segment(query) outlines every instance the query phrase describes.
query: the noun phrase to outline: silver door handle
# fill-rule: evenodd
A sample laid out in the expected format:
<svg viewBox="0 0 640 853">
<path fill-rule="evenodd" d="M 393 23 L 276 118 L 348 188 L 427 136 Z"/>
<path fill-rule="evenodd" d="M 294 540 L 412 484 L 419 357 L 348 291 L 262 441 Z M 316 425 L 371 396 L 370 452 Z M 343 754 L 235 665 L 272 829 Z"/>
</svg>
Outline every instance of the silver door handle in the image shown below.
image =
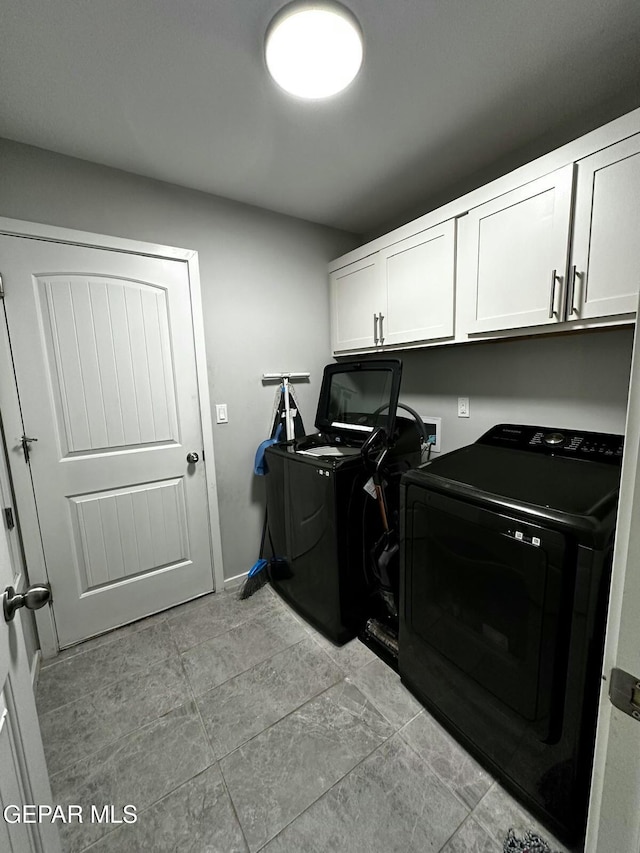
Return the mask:
<svg viewBox="0 0 640 853">
<path fill-rule="evenodd" d="M 377 345 L 379 341 L 378 338 L 377 324 L 378 322 L 378 315 L 374 313 L 373 317 L 374 321 L 374 344 Z"/>
<path fill-rule="evenodd" d="M 3 593 L 3 606 L 4 618 L 6 622 L 12 621 L 15 615 L 16 610 L 22 607 L 25 607 L 30 610 L 38 610 L 51 600 L 51 592 L 50 587 L 46 584 L 36 584 L 29 587 L 24 594 L 18 594 L 12 586 L 8 586 Z"/>
<path fill-rule="evenodd" d="M 380 340 L 380 341 L 381 346 L 384 342 L 384 334 L 383 327 L 384 315 L 380 312 L 379 318 Z"/>
<path fill-rule="evenodd" d="M 577 273 L 577 269 L 576 265 L 572 265 L 570 272 L 569 280 L 567 302 L 568 307 L 567 312 L 567 318 L 574 314 L 578 315 L 579 313 L 574 304 L 575 290 L 575 284 Z"/>
<path fill-rule="evenodd" d="M 198 462 L 199 460 L 199 454 L 195 452 L 189 452 L 186 457 L 188 464 L 194 464 Z"/>
<path fill-rule="evenodd" d="M 558 278 L 556 269 L 552 270 L 551 290 L 550 294 L 549 313 L 549 319 L 552 319 L 554 315 L 558 316 L 554 308 L 555 297 L 556 283 Z"/>
</svg>

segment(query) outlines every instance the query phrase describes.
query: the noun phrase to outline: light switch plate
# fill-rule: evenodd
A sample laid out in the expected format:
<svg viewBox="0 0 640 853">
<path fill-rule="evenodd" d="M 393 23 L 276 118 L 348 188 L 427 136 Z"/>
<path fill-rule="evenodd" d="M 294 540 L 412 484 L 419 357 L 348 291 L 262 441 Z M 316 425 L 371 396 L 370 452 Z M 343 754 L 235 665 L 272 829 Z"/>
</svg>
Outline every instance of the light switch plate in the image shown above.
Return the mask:
<svg viewBox="0 0 640 853">
<path fill-rule="evenodd" d="M 227 404 L 216 404 L 216 423 L 221 424 L 228 423 Z"/>
<path fill-rule="evenodd" d="M 469 398 L 465 397 L 458 397 L 458 417 L 469 418 L 470 414 L 469 413 L 470 407 L 469 402 Z"/>
</svg>

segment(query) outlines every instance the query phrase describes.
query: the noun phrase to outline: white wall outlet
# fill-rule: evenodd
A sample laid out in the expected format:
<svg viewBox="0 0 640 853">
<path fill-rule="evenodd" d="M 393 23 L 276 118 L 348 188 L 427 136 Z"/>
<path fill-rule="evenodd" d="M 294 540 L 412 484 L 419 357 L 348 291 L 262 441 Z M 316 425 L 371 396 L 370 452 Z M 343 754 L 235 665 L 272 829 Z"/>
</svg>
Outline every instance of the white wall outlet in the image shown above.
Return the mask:
<svg viewBox="0 0 640 853">
<path fill-rule="evenodd" d="M 428 436 L 435 436 L 435 441 L 431 441 L 431 446 L 432 452 L 436 452 L 439 453 L 441 448 L 441 427 L 442 419 L 439 417 L 427 415 L 420 415 L 421 418 L 425 425 Z"/>
<path fill-rule="evenodd" d="M 465 397 L 458 397 L 458 417 L 469 418 L 470 414 L 469 398 Z"/>
<path fill-rule="evenodd" d="M 228 419 L 227 404 L 216 404 L 216 424 L 223 424 L 228 423 Z"/>
</svg>

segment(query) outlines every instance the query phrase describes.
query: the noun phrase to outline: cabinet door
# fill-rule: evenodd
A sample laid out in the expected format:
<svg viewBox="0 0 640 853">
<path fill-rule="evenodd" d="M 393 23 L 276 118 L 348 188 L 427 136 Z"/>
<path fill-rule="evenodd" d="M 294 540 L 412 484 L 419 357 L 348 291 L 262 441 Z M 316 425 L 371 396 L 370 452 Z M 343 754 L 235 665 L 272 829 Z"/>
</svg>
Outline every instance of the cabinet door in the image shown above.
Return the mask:
<svg viewBox="0 0 640 853">
<path fill-rule="evenodd" d="M 564 287 L 568 259 L 573 171 L 572 164 L 471 210 L 464 228 L 465 238 L 459 249 L 465 253 L 464 264 L 469 276 L 474 303 L 468 332 L 494 331 L 555 323 L 563 317 Z"/>
<path fill-rule="evenodd" d="M 579 162 L 576 189 L 576 207 L 567 319 L 590 318 L 636 311 L 640 286 L 640 133 L 609 147 Z"/>
<path fill-rule="evenodd" d="M 381 336 L 383 344 L 388 345 L 423 341 L 451 337 L 453 333 L 455 251 L 455 221 L 451 220 L 393 245 L 379 252 L 381 272 L 387 296 L 387 306 L 382 325 Z"/>
<path fill-rule="evenodd" d="M 330 276 L 330 284 L 332 319 L 332 348 L 334 352 L 353 349 L 374 348 L 379 342 L 379 315 L 385 313 L 385 298 L 379 273 L 378 256 L 374 254 L 333 272 Z"/>
</svg>

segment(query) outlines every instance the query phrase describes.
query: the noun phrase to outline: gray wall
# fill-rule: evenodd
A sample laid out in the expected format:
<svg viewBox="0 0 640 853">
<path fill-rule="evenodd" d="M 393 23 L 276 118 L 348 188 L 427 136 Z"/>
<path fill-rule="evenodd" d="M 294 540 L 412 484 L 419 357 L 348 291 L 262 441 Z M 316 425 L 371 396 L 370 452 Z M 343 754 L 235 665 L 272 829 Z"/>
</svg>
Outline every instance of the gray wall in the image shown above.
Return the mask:
<svg viewBox="0 0 640 853">
<path fill-rule="evenodd" d="M 632 328 L 614 329 L 507 341 L 482 343 L 404 352 L 401 400 L 417 409 L 420 415 L 442 416 L 442 452 L 447 452 L 472 442 L 493 425 L 506 422 L 624 433 L 633 336 Z M 470 397 L 470 418 L 457 418 L 457 396 Z"/>
<path fill-rule="evenodd" d="M 212 404 L 225 401 L 229 408 L 229 425 L 213 427 L 226 578 L 245 572 L 255 560 L 259 542 L 264 484 L 252 474 L 254 450 L 269 431 L 274 387 L 261 384 L 262 372 L 282 370 L 311 371 L 311 383 L 298 385 L 301 408 L 308 431 L 312 429 L 322 367 L 330 360 L 328 298 L 326 263 L 359 243 L 350 235 L 195 192 L 0 139 L 0 215 L 195 249 L 199 250 Z M 402 399 L 423 413 L 443 417 L 442 449 L 444 453 L 470 442 L 495 423 L 506 421 L 623 432 L 633 331 L 624 329 L 404 352 Z M 458 395 L 470 397 L 470 419 L 456 418 Z"/>
<path fill-rule="evenodd" d="M 261 385 L 263 371 L 311 371 L 311 383 L 300 386 L 299 399 L 306 426 L 313 425 L 322 367 L 330 360 L 329 315 L 326 263 L 357 245 L 359 241 L 351 235 L 201 193 L 0 139 L 0 215 L 197 250 L 199 255 L 212 406 L 219 401 L 228 404 L 229 424 L 214 427 L 214 436 L 225 576 L 229 578 L 248 570 L 257 557 L 262 519 L 263 483 L 253 476 L 253 459 L 257 445 L 269 435 L 274 387 Z"/>
</svg>

